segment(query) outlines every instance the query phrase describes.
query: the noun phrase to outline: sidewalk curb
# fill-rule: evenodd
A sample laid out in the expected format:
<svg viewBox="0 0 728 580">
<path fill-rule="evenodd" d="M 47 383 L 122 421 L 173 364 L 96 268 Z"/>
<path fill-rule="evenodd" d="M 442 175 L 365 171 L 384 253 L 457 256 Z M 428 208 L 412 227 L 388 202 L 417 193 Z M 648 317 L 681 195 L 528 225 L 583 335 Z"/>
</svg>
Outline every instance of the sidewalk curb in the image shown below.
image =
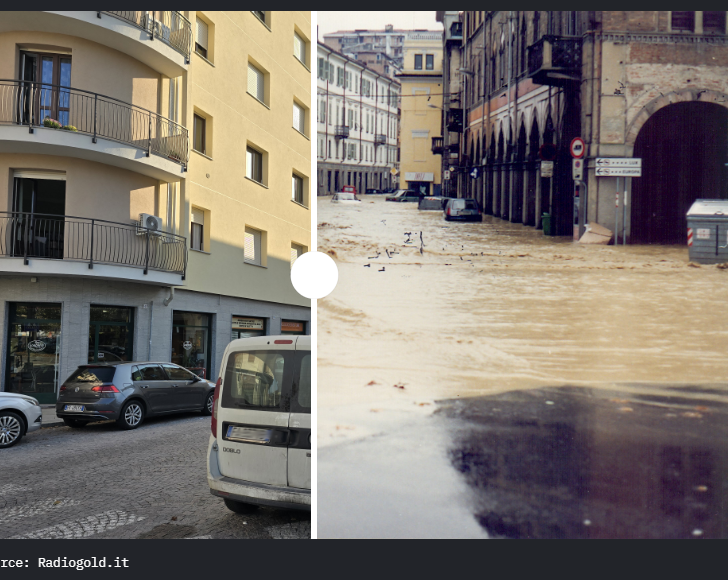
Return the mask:
<svg viewBox="0 0 728 580">
<path fill-rule="evenodd" d="M 42 414 L 42 424 L 41 429 L 46 427 L 50 427 L 64 424 L 63 420 L 56 416 L 55 404 L 41 404 Z"/>
</svg>

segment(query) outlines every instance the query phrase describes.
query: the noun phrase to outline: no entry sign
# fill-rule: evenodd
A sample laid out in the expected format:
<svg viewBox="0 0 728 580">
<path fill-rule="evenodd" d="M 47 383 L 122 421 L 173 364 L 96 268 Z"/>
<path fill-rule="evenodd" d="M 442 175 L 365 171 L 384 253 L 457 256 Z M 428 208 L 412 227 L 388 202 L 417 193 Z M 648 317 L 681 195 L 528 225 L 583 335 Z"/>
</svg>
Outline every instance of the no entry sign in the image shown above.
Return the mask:
<svg viewBox="0 0 728 580">
<path fill-rule="evenodd" d="M 585 144 L 582 138 L 577 137 L 572 140 L 570 147 L 570 152 L 571 156 L 575 159 L 579 159 L 583 157 L 585 152 Z"/>
</svg>

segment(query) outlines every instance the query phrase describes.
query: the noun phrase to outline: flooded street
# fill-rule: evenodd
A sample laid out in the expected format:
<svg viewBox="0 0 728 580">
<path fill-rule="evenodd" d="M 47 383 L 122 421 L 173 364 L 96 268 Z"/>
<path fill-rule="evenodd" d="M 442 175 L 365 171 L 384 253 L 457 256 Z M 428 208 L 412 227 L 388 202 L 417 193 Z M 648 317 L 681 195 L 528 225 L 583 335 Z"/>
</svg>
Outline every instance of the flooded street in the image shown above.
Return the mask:
<svg viewBox="0 0 728 580">
<path fill-rule="evenodd" d="M 363 196 L 360 206 L 331 204 L 328 198 L 318 198 L 318 250 L 332 255 L 339 269 L 339 286 L 326 298 L 318 301 L 318 395 L 319 537 L 626 537 L 631 524 L 625 513 L 640 514 L 644 537 L 726 537 L 720 509 L 723 488 L 698 482 L 699 462 L 682 457 L 709 454 L 714 481 L 721 482 L 725 468 L 724 406 L 728 401 L 728 316 L 726 307 L 728 272 L 717 266 L 688 265 L 687 246 L 584 246 L 563 238 L 548 238 L 535 229 L 484 216 L 483 223 L 445 223 L 440 212 L 419 212 L 414 203 L 387 203 L 382 196 Z M 598 488 L 599 506 L 585 517 L 573 499 Z M 666 507 L 653 509 L 643 504 L 654 494 L 668 497 Z M 688 493 L 694 487 L 710 489 L 713 504 Z M 608 467 L 616 463 L 624 466 L 622 480 Z M 626 485 L 640 488 L 626 495 L 614 491 Z"/>
</svg>

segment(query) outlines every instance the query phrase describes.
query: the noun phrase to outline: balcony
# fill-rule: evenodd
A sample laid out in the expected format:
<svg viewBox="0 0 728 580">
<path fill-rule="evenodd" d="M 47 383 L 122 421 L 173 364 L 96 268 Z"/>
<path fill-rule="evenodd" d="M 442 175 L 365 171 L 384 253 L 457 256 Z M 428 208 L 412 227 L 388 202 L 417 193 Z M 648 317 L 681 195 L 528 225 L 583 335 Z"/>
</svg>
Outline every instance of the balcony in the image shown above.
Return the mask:
<svg viewBox="0 0 728 580">
<path fill-rule="evenodd" d="M 563 37 L 547 35 L 534 44 L 528 47 L 528 75 L 536 84 L 555 86 L 566 86 L 581 79 L 581 37 Z"/>
<path fill-rule="evenodd" d="M 462 40 L 462 22 L 458 21 L 454 21 L 451 25 L 446 39 L 447 41 L 454 40 Z"/>
<path fill-rule="evenodd" d="M 447 111 L 446 123 L 448 131 L 458 133 L 463 133 L 463 109 L 459 108 L 449 108 Z"/>
<path fill-rule="evenodd" d="M 145 109 L 102 95 L 69 87 L 14 80 L 0 80 L 0 152 L 23 152 L 82 158 L 123 168 L 168 182 L 180 181 L 188 160 L 188 130 L 172 121 Z M 58 120 L 61 125 L 73 127 L 68 129 L 49 127 L 51 119 Z"/>
<path fill-rule="evenodd" d="M 374 137 L 374 144 L 375 146 L 384 145 L 387 143 L 387 136 L 383 134 L 376 134 Z"/>
<path fill-rule="evenodd" d="M 335 127 L 334 134 L 335 138 L 339 139 L 342 138 L 348 138 L 349 136 L 349 127 L 347 126 L 342 126 L 338 125 L 336 126 Z"/>
<path fill-rule="evenodd" d="M 35 31 L 64 34 L 84 38 L 127 54 L 171 78 L 178 77 L 187 70 L 192 46 L 192 28 L 190 23 L 181 13 L 173 11 L 121 11 L 111 12 L 89 11 L 15 11 L 3 12 L 0 22 L 0 32 L 19 31 Z"/>
<path fill-rule="evenodd" d="M 444 151 L 444 144 L 443 146 L 444 141 L 443 137 L 432 137 L 432 141 L 431 150 L 434 155 L 442 155 Z"/>
<path fill-rule="evenodd" d="M 181 285 L 186 276 L 187 245 L 185 237 L 150 230 L 135 224 L 126 224 L 71 216 L 0 211 L 0 273 L 25 273 L 43 275 L 68 275 L 166 285 Z"/>
</svg>

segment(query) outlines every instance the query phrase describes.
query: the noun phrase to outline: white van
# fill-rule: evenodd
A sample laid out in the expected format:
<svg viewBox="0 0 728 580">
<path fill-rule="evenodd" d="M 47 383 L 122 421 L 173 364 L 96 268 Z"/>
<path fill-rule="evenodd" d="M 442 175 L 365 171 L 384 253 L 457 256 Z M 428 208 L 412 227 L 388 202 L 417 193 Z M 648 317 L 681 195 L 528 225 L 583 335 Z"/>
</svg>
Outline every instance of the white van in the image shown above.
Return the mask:
<svg viewBox="0 0 728 580">
<path fill-rule="evenodd" d="M 311 500 L 311 336 L 264 336 L 234 340 L 226 348 L 215 390 L 211 427 L 212 433 L 208 447 L 208 482 L 212 494 L 223 498 L 227 507 L 237 513 L 248 513 L 259 505 L 310 510 Z"/>
</svg>

